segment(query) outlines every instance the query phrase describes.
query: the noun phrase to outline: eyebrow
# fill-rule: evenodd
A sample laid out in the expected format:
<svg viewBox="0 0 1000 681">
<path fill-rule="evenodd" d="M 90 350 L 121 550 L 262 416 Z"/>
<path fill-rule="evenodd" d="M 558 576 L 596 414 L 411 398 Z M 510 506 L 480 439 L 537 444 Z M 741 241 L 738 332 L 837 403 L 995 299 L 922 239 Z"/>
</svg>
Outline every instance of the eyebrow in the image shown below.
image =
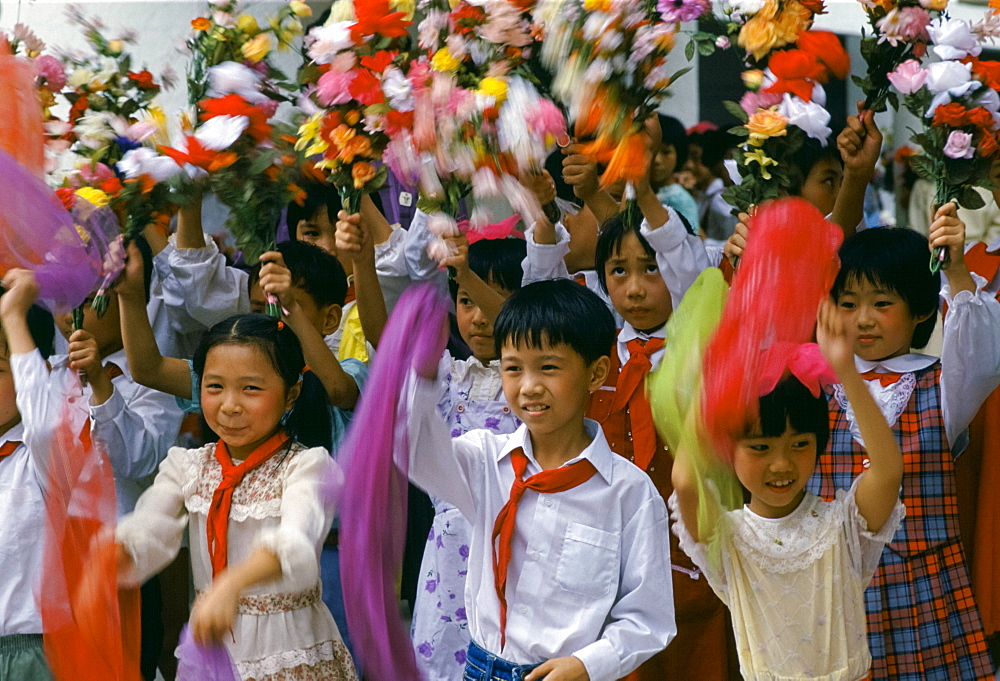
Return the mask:
<svg viewBox="0 0 1000 681">
<path fill-rule="evenodd" d="M 238 381 L 256 382 L 261 383 L 265 381 L 264 377 L 252 375 L 245 376 L 236 377 L 231 380 Z M 225 380 L 225 377 L 213 374 L 205 374 L 202 379 L 203 381 L 208 380 Z"/>
</svg>

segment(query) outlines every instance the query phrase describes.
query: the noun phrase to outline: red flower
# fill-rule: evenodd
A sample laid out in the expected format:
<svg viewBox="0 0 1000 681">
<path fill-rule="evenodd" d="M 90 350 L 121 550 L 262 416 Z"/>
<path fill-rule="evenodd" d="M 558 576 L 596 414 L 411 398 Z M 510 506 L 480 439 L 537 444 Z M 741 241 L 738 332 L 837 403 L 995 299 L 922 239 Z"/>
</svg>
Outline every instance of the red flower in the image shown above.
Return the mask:
<svg viewBox="0 0 1000 681">
<path fill-rule="evenodd" d="M 811 54 L 828 68 L 835 78 L 846 79 L 850 72 L 850 58 L 836 34 L 826 31 L 807 31 L 800 34 L 796 44 L 798 48 Z"/>
<path fill-rule="evenodd" d="M 414 111 L 404 112 L 399 112 L 391 109 L 386 115 L 386 132 L 391 136 L 395 135 L 404 130 L 412 129 L 414 122 Z"/>
<path fill-rule="evenodd" d="M 1000 145 L 998 145 L 996 137 L 993 132 L 987 131 L 982 135 L 982 138 L 978 146 L 978 150 L 981 156 L 987 157 L 992 156 L 1000 150 Z"/>
<path fill-rule="evenodd" d="M 961 127 L 968 124 L 968 110 L 963 106 L 955 102 L 951 102 L 947 104 L 939 106 L 935 111 L 933 122 L 934 125 L 941 125 L 953 127 Z"/>
<path fill-rule="evenodd" d="M 988 110 L 981 106 L 978 106 L 968 110 L 966 117 L 967 123 L 987 131 L 992 127 L 994 123 L 993 117 Z"/>
<path fill-rule="evenodd" d="M 486 13 L 482 8 L 463 2 L 451 13 L 451 20 L 455 27 L 456 33 L 463 35 L 470 33 L 477 27 L 486 23 L 487 19 Z"/>
<path fill-rule="evenodd" d="M 89 106 L 88 98 L 85 96 L 79 96 L 72 106 L 67 119 L 74 124 L 82 117 Z"/>
<path fill-rule="evenodd" d="M 71 188 L 60 188 L 55 191 L 56 194 L 63 206 L 67 211 L 71 211 L 75 205 L 76 199 L 75 191 Z"/>
<path fill-rule="evenodd" d="M 363 104 L 367 106 L 385 101 L 385 97 L 381 87 L 381 80 L 371 72 L 366 70 L 359 70 L 356 76 L 349 86 L 349 92 L 352 97 Z"/>
<path fill-rule="evenodd" d="M 972 64 L 972 73 L 989 88 L 996 90 L 1000 89 L 1000 61 L 985 61 L 981 60 L 976 57 L 968 57 L 962 62 Z"/>
<path fill-rule="evenodd" d="M 388 0 L 357 0 L 354 4 L 355 13 L 357 20 L 351 27 L 352 38 L 356 43 L 360 43 L 363 37 L 376 34 L 390 38 L 403 37 L 407 35 L 407 29 L 412 22 L 405 20 L 406 13 L 402 12 L 390 13 Z"/>
<path fill-rule="evenodd" d="M 159 150 L 171 158 L 180 165 L 190 164 L 211 172 L 230 166 L 238 160 L 237 154 L 233 152 L 218 152 L 206 149 L 193 137 L 187 137 L 188 152 L 184 152 L 170 147 L 160 146 Z"/>
<path fill-rule="evenodd" d="M 799 4 L 800 4 L 814 14 L 818 15 L 825 13 L 825 4 L 824 0 L 799 0 Z"/>
<path fill-rule="evenodd" d="M 382 74 L 385 70 L 392 62 L 396 55 L 396 53 L 382 50 L 376 53 L 375 55 L 362 57 L 360 61 L 361 66 L 368 69 L 374 73 L 378 74 Z"/>
<path fill-rule="evenodd" d="M 103 181 L 98 184 L 98 188 L 110 196 L 112 195 L 116 195 L 122 191 L 123 187 L 122 182 L 116 177 L 110 178 Z"/>
<path fill-rule="evenodd" d="M 219 98 L 202 100 L 198 105 L 202 110 L 201 118 L 205 121 L 220 115 L 238 116 L 245 116 L 251 121 L 247 131 L 257 142 L 261 142 L 269 138 L 271 133 L 271 127 L 267 122 L 268 116 L 263 110 L 251 104 L 237 94 L 231 94 Z"/>
<path fill-rule="evenodd" d="M 790 93 L 807 102 L 811 101 L 813 89 L 816 82 L 825 82 L 827 70 L 812 53 L 799 49 L 792 49 L 777 52 L 771 56 L 768 65 L 777 80 L 774 84 L 767 88 L 764 92 L 780 94 Z"/>
<path fill-rule="evenodd" d="M 155 83 L 152 75 L 147 69 L 139 72 L 128 72 L 127 77 L 136 82 L 139 87 L 145 89 L 159 89 L 160 86 Z"/>
</svg>

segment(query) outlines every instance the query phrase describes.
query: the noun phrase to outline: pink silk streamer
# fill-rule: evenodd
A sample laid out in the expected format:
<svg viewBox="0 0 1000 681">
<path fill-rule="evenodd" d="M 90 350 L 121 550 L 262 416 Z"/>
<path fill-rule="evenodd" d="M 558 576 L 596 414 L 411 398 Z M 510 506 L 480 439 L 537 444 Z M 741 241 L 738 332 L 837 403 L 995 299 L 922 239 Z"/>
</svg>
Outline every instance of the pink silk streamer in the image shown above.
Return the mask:
<svg viewBox="0 0 1000 681">
<path fill-rule="evenodd" d="M 446 335 L 448 301 L 443 292 L 430 285 L 414 285 L 405 292 L 394 309 L 380 341 L 369 379 L 355 412 L 351 428 L 340 450 L 346 478 L 341 499 L 340 559 L 345 606 L 352 638 L 362 661 L 366 680 L 379 681 L 420 678 L 407 629 L 400 616 L 396 586 L 404 548 L 407 500 L 408 444 L 405 384 L 412 367 L 437 366 Z M 337 489 L 339 480 L 332 478 L 325 487 L 329 492 Z"/>
<path fill-rule="evenodd" d="M 189 626 L 185 625 L 182 630 L 177 651 L 178 664 L 176 676 L 176 681 L 240 681 L 240 677 L 232 660 L 225 646 L 202 647 L 195 643 L 189 630 Z"/>
<path fill-rule="evenodd" d="M 789 344 L 782 346 L 774 346 L 766 356 L 761 372 L 761 377 L 758 394 L 762 396 L 772 392 L 780 381 L 788 374 L 796 377 L 810 392 L 815 397 L 819 397 L 824 384 L 838 383 L 836 375 L 823 356 L 818 346 L 814 343 L 804 343 L 799 345 Z"/>
</svg>

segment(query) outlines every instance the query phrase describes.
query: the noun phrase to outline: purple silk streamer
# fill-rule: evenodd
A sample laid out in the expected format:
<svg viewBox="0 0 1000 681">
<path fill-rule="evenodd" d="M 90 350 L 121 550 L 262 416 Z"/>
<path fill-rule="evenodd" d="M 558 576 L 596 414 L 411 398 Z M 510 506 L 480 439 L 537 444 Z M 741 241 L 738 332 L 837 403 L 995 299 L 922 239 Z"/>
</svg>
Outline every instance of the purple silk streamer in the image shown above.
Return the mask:
<svg viewBox="0 0 1000 681">
<path fill-rule="evenodd" d="M 177 650 L 178 664 L 176 675 L 177 681 L 240 681 L 240 677 L 226 648 L 222 645 L 211 647 L 202 647 L 195 643 L 190 633 L 189 626 L 185 625 L 182 630 Z"/>
<path fill-rule="evenodd" d="M 401 565 L 405 537 L 407 498 L 408 439 L 406 431 L 407 413 L 399 408 L 405 404 L 404 386 L 412 367 L 436 367 L 445 344 L 448 301 L 444 293 L 430 284 L 411 286 L 399 300 L 382 335 L 365 391 L 362 395 L 340 454 L 347 475 L 341 498 L 340 555 L 343 593 L 351 636 L 362 661 L 366 680 L 379 681 L 415 680 L 420 678 L 409 635 L 399 613 L 396 581 Z"/>
<path fill-rule="evenodd" d="M 9 154 L 0 149 L 0 180 L 4 187 L 4 199 L 0 203 L 0 273 L 16 267 L 33 270 L 40 286 L 39 303 L 54 313 L 65 313 L 80 305 L 94 289 L 100 276 L 104 253 L 97 244 L 85 245 L 84 238 L 75 226 L 73 217 L 65 209 L 51 188 L 21 165 Z"/>
</svg>

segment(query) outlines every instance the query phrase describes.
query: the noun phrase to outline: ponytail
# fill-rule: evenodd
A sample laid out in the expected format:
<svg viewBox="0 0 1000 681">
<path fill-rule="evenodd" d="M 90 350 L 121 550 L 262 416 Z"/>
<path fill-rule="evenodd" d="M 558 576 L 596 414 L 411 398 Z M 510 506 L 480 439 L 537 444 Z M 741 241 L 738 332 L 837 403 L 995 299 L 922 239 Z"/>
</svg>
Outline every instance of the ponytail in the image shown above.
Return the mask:
<svg viewBox="0 0 1000 681">
<path fill-rule="evenodd" d="M 324 447 L 328 452 L 332 450 L 331 422 L 325 389 L 318 377 L 311 371 L 307 369 L 302 375 L 302 388 L 294 406 L 285 421 L 286 432 L 297 441 L 308 447 Z"/>
</svg>

